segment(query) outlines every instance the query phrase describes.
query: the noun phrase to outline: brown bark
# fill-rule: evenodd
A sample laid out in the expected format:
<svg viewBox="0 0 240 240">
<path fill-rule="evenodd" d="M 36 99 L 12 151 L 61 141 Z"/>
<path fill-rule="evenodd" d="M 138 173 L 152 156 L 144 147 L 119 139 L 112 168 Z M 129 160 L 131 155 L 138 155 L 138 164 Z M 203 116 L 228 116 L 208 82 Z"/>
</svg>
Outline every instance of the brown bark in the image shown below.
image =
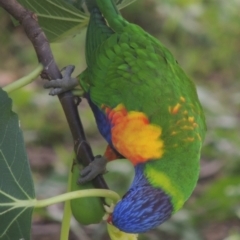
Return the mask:
<svg viewBox="0 0 240 240">
<path fill-rule="evenodd" d="M 43 77 L 46 79 L 57 79 L 62 78 L 61 73 L 58 68 L 53 57 L 49 43 L 44 33 L 38 23 L 37 19 L 37 15 L 32 12 L 27 10 L 15 0 L 0 0 L 0 6 L 2 7 L 20 23 L 24 29 L 27 36 L 32 43 L 36 53 L 39 62 L 43 64 L 44 69 L 41 75 Z M 87 143 L 82 124 L 77 109 L 77 105 L 71 92 L 66 92 L 58 95 L 60 101 L 73 137 L 74 145 L 74 149 L 77 157 L 77 161 L 85 166 L 86 166 L 94 159 L 93 154 L 90 145 Z M 96 188 L 108 188 L 102 176 L 97 176 L 92 182 Z"/>
</svg>

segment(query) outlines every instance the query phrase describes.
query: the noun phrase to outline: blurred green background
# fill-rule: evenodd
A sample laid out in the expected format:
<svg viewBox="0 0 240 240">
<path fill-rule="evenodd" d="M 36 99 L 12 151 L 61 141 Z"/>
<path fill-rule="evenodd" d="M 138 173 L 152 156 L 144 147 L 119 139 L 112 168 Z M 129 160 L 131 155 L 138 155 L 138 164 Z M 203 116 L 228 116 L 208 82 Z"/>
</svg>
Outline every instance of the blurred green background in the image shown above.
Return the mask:
<svg viewBox="0 0 240 240">
<path fill-rule="evenodd" d="M 240 0 L 139 0 L 122 11 L 123 15 L 130 21 L 140 25 L 147 31 L 159 39 L 172 51 L 179 63 L 187 73 L 197 84 L 199 96 L 206 115 L 208 130 L 202 153 L 200 178 L 194 193 L 182 209 L 169 220 L 158 228 L 140 236 L 139 240 L 240 240 L 240 90 Z M 18 113 L 23 131 L 38 198 L 45 198 L 59 194 L 66 190 L 66 186 L 68 167 L 71 161 L 72 139 L 62 110 L 57 97 L 50 97 L 47 91 L 42 88 L 43 81 L 39 79 L 33 83 L 11 94 L 14 110 Z M 37 62 L 34 50 L 20 27 L 14 28 L 8 15 L 0 7 L 0 86 L 3 86 L 27 74 L 36 67 Z M 36 211 L 34 215 L 32 236 L 32 240 L 53 239 L 59 239 L 59 231 L 62 214 L 62 204 Z M 84 55 L 84 32 L 62 43 L 52 44 L 52 48 L 56 61 L 61 68 L 69 64 L 76 65 L 75 75 L 79 73 L 85 68 Z M 118 160 L 108 165 L 109 172 L 104 176 L 110 187 L 122 195 L 128 187 L 132 178 L 133 170 L 130 164 L 124 160 Z M 103 154 L 106 144 L 98 132 L 90 109 L 84 100 L 79 109 L 88 139 L 92 146 L 95 154 Z M 109 240 L 104 224 L 86 226 L 80 226 L 73 220 L 70 239 L 87 240 Z"/>
</svg>

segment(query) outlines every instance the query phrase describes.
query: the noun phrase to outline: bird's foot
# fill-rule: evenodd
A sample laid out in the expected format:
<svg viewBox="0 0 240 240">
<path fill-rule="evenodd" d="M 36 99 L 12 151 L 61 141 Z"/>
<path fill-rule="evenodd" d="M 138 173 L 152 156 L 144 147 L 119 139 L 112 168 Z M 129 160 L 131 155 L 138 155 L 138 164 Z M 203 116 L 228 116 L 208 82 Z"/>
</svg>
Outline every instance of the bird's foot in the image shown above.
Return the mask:
<svg viewBox="0 0 240 240">
<path fill-rule="evenodd" d="M 97 175 L 106 173 L 106 169 L 107 159 L 103 156 L 96 156 L 92 162 L 82 170 L 80 172 L 80 178 L 78 179 L 78 183 L 81 184 L 88 182 L 95 178 Z"/>
<path fill-rule="evenodd" d="M 47 88 L 52 88 L 49 93 L 49 95 L 53 95 L 51 96 L 57 95 L 64 92 L 71 90 L 77 86 L 78 86 L 78 81 L 76 78 L 72 78 L 71 75 L 74 70 L 75 67 L 72 65 L 68 65 L 70 66 L 66 66 L 62 71 L 63 71 L 63 77 L 62 79 L 58 79 L 47 81 L 44 84 L 44 88 L 49 89 Z"/>
</svg>

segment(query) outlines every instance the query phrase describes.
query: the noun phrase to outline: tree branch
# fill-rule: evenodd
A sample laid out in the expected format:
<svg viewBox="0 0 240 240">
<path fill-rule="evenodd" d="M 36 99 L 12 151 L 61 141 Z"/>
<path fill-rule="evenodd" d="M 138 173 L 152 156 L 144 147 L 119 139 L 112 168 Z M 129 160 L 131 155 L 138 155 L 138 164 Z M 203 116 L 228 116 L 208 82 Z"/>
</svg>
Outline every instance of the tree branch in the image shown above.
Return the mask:
<svg viewBox="0 0 240 240">
<path fill-rule="evenodd" d="M 44 33 L 39 25 L 37 21 L 37 15 L 27 10 L 22 6 L 15 0 L 0 0 L 0 5 L 21 24 L 24 29 L 27 36 L 32 43 L 37 55 L 38 61 L 44 65 L 44 69 L 41 75 L 43 77 L 46 79 L 57 79 L 62 78 L 61 74 L 56 64 L 53 56 L 51 50 L 49 43 Z M 66 92 L 58 96 L 61 103 L 69 126 L 73 137 L 74 143 L 74 149 L 77 157 L 77 161 L 85 166 L 86 166 L 94 159 L 93 154 L 90 146 L 87 142 L 83 128 L 77 109 L 77 105 L 71 92 Z M 92 181 L 94 186 L 97 188 L 108 188 L 102 176 L 98 176 Z"/>
</svg>

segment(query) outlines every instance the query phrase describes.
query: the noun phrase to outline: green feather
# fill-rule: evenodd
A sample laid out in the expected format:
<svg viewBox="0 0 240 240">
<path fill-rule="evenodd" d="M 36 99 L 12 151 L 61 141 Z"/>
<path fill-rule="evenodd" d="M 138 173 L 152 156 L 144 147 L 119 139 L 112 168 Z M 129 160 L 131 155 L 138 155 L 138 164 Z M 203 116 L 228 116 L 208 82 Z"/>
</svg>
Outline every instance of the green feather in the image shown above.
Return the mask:
<svg viewBox="0 0 240 240">
<path fill-rule="evenodd" d="M 138 26 L 128 23 L 121 15 L 111 0 L 95 0 L 102 14 L 107 21 L 108 26 L 98 12 L 92 12 L 87 33 L 86 56 L 88 67 L 80 77 L 80 84 L 86 92 L 90 92 L 90 97 L 93 103 L 101 109 L 102 104 L 103 105 L 113 108 L 122 103 L 128 111 L 142 111 L 148 118 L 150 123 L 160 127 L 162 130 L 161 138 L 164 143 L 164 153 L 161 159 L 147 162 L 144 173 L 149 181 L 153 186 L 163 188 L 172 198 L 173 207 L 176 212 L 188 198 L 192 192 L 197 182 L 199 171 L 199 164 L 200 152 L 206 131 L 205 120 L 202 108 L 199 102 L 194 83 L 189 79 L 180 67 L 171 53 L 165 46 Z"/>
</svg>

